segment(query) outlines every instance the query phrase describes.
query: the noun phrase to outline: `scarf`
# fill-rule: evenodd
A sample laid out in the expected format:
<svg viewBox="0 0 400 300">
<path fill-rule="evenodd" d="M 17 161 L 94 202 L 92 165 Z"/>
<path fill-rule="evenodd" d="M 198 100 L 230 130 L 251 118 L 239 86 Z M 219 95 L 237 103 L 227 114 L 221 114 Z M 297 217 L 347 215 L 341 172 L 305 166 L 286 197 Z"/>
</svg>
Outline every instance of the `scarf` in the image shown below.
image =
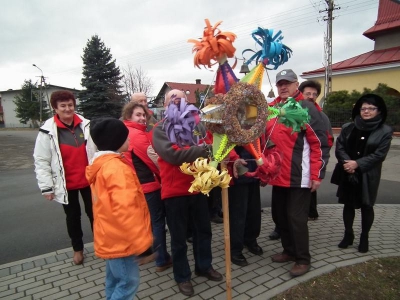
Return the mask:
<svg viewBox="0 0 400 300">
<path fill-rule="evenodd" d="M 365 120 L 362 119 L 360 115 L 357 115 L 354 120 L 355 126 L 358 130 L 363 131 L 372 131 L 379 127 L 382 121 L 382 117 L 380 114 L 375 117 L 371 119 Z"/>
</svg>

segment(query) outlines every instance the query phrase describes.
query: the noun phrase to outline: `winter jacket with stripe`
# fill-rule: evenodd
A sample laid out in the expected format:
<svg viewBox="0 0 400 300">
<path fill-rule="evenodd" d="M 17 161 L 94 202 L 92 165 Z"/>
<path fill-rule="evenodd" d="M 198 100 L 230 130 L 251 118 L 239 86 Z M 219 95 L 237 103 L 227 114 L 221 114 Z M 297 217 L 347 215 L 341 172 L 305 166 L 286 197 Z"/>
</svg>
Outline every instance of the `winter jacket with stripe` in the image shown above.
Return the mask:
<svg viewBox="0 0 400 300">
<path fill-rule="evenodd" d="M 64 166 L 60 149 L 57 125 L 54 119 L 55 117 L 48 119 L 40 129 L 36 141 L 34 151 L 34 161 L 36 177 L 37 179 L 39 188 L 43 194 L 49 194 L 54 193 L 55 197 L 54 200 L 62 204 L 68 204 L 68 198 Z M 81 121 L 79 125 L 84 135 L 87 156 L 89 161 L 96 151 L 96 147 L 90 137 L 89 128 L 89 120 L 75 113 L 75 118 L 79 118 Z"/>
<path fill-rule="evenodd" d="M 270 140 L 275 144 L 283 159 L 280 173 L 277 177 L 269 182 L 270 185 L 285 187 L 310 188 L 312 180 L 321 181 L 324 177 L 325 170 L 329 157 L 329 147 L 326 127 L 320 113 L 314 105 L 314 104 L 308 101 L 304 101 L 303 96 L 299 91 L 294 98 L 300 103 L 303 108 L 307 108 L 310 116 L 310 120 L 303 129 L 299 132 L 292 133 L 292 129 L 278 122 L 278 118 L 273 118 L 267 122 L 265 138 L 266 141 Z M 279 96 L 271 105 L 281 102 Z"/>
</svg>

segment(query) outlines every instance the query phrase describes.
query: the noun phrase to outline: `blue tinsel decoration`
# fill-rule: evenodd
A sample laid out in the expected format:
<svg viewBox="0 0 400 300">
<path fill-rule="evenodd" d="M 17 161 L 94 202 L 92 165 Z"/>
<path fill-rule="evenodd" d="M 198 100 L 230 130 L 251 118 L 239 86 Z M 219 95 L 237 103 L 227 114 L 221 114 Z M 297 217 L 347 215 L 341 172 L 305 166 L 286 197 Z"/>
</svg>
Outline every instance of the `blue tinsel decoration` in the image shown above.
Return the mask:
<svg viewBox="0 0 400 300">
<path fill-rule="evenodd" d="M 254 61 L 258 64 L 260 60 L 268 70 L 275 70 L 281 65 L 287 62 L 291 56 L 293 51 L 288 47 L 282 43 L 283 36 L 281 35 L 283 31 L 278 31 L 274 37 L 273 33 L 273 29 L 269 30 L 258 27 L 258 29 L 252 32 L 252 36 L 255 41 L 260 45 L 262 49 L 257 52 L 251 49 L 246 49 L 242 52 L 242 56 L 246 52 L 252 52 L 255 54 L 244 63 L 249 64 Z M 272 65 L 274 68 L 268 68 L 267 65 Z"/>
</svg>

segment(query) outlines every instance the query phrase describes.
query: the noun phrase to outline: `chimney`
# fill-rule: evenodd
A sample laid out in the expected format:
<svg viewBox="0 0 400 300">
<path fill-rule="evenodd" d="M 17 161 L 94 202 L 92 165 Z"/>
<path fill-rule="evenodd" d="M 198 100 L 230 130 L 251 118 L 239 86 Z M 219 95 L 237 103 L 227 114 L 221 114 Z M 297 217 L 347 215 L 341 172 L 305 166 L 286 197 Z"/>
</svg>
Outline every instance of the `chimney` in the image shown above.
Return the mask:
<svg viewBox="0 0 400 300">
<path fill-rule="evenodd" d="M 201 84 L 201 79 L 196 79 L 195 82 L 196 80 L 196 84 Z"/>
</svg>

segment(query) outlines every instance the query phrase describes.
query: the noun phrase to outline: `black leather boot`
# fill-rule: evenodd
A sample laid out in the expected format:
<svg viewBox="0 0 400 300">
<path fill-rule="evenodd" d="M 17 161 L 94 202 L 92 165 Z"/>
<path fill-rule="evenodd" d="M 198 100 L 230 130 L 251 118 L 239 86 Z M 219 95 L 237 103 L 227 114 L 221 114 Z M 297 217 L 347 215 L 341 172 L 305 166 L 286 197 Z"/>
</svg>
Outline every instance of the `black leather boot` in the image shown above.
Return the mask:
<svg viewBox="0 0 400 300">
<path fill-rule="evenodd" d="M 352 232 L 346 232 L 346 230 L 344 236 L 342 240 L 338 245 L 339 248 L 343 248 L 344 249 L 351 245 L 353 245 L 354 237 L 354 233 Z"/>
<path fill-rule="evenodd" d="M 360 243 L 358 247 L 358 251 L 361 253 L 367 253 L 369 251 L 369 247 L 368 234 L 364 234 L 362 233 L 360 237 Z"/>
</svg>

